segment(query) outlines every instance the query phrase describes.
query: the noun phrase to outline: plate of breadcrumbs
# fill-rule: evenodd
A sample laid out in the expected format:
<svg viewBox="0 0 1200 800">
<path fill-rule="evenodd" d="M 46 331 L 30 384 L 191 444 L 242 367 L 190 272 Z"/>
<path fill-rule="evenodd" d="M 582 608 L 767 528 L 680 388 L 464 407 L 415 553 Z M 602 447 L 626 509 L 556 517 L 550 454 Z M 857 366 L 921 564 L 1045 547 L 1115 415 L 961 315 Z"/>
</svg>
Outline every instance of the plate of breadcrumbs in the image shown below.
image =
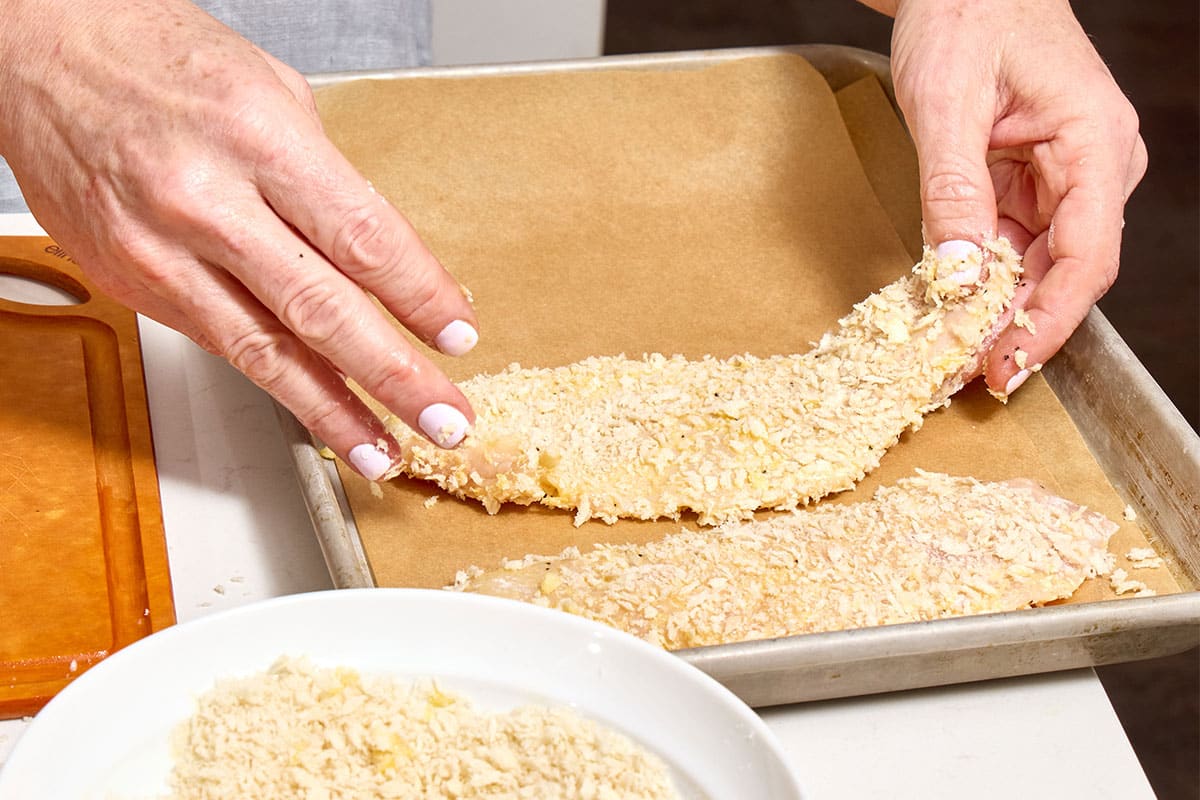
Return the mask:
<svg viewBox="0 0 1200 800">
<path fill-rule="evenodd" d="M 238 797 L 260 800 L 365 800 L 377 798 L 582 798 L 636 800 L 723 798 L 794 800 L 802 795 L 775 739 L 760 718 L 725 688 L 695 668 L 638 638 L 585 619 L 504 599 L 432 590 L 373 589 L 320 592 L 279 598 L 202 618 L 152 635 L 102 661 L 70 685 L 35 718 L 0 775 L 0 800 L 39 797 L 87 800 L 205 800 Z"/>
</svg>

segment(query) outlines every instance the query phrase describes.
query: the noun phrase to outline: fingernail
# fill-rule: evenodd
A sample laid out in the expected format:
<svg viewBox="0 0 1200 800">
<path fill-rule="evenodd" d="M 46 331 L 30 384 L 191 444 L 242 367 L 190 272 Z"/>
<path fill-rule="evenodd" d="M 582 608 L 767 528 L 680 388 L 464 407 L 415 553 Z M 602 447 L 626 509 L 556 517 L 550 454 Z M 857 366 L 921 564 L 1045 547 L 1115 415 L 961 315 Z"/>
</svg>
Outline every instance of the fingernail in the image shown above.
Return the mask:
<svg viewBox="0 0 1200 800">
<path fill-rule="evenodd" d="M 465 416 L 457 409 L 449 404 L 441 403 L 435 403 L 426 407 L 420 414 L 418 418 L 418 424 L 422 431 L 438 446 L 446 449 L 453 448 L 463 439 L 469 429 L 469 424 Z"/>
<path fill-rule="evenodd" d="M 1022 369 L 1012 376 L 1007 383 L 1005 389 L 1005 394 L 1010 395 L 1016 391 L 1030 376 L 1033 372 L 1029 369 Z"/>
<path fill-rule="evenodd" d="M 478 334 L 473 326 L 462 320 L 455 320 L 446 325 L 435 338 L 435 345 L 439 351 L 451 356 L 460 356 L 470 351 L 478 342 Z"/>
<path fill-rule="evenodd" d="M 963 262 L 963 268 L 952 273 L 950 277 L 962 286 L 979 282 L 982 260 L 982 252 L 979 247 L 972 242 L 964 240 L 949 240 L 938 245 L 935 249 L 935 254 L 939 259 Z"/>
<path fill-rule="evenodd" d="M 356 446 L 350 450 L 348 455 L 350 463 L 361 475 L 369 480 L 378 480 L 387 472 L 391 465 L 391 461 L 388 456 L 375 445 L 365 443 Z"/>
</svg>

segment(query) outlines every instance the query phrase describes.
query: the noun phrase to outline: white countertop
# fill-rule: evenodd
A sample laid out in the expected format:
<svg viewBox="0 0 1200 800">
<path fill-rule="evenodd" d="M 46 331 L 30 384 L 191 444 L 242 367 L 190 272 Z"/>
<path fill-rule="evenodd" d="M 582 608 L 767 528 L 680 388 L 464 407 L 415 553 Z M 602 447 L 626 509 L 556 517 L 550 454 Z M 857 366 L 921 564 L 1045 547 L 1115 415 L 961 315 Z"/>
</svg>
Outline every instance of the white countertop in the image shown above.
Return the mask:
<svg viewBox="0 0 1200 800">
<path fill-rule="evenodd" d="M 1155 797 L 1100 683 L 1092 669 L 863 698 L 764 709 L 762 716 L 779 736 L 801 782 L 812 798 L 1057 798 L 1061 797 L 1146 798 Z M 269 398 L 226 364 L 165 327 L 144 319 L 140 328 L 177 617 L 182 622 L 214 611 L 280 595 L 332 587 Z M 42 233 L 29 215 L 0 215 L 0 235 L 34 235 Z M 0 764 L 27 725 L 28 721 L 0 721 Z"/>
</svg>

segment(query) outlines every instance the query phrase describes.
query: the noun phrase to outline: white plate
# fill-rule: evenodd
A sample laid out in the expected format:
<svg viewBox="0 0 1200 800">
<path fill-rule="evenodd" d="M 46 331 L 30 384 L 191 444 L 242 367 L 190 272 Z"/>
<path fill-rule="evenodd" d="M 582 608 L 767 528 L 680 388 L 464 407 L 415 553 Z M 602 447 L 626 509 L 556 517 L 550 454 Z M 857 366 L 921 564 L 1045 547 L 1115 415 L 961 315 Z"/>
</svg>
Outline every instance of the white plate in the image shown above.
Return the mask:
<svg viewBox="0 0 1200 800">
<path fill-rule="evenodd" d="M 318 666 L 342 666 L 409 678 L 436 677 L 440 685 L 469 697 L 479 707 L 498 710 L 529 702 L 564 705 L 631 736 L 667 761 L 684 798 L 790 800 L 801 796 L 777 742 L 761 719 L 723 686 L 677 658 L 624 633 L 566 614 L 508 600 L 436 590 L 368 589 L 310 593 L 279 598 L 212 615 L 156 633 L 107 658 L 74 681 L 35 718 L 0 772 L 0 800 L 106 800 L 111 797 L 145 798 L 163 789 L 170 764 L 167 741 L 170 731 L 193 712 L 193 701 L 220 677 L 246 675 L 265 670 L 281 655 L 309 656 Z"/>
</svg>

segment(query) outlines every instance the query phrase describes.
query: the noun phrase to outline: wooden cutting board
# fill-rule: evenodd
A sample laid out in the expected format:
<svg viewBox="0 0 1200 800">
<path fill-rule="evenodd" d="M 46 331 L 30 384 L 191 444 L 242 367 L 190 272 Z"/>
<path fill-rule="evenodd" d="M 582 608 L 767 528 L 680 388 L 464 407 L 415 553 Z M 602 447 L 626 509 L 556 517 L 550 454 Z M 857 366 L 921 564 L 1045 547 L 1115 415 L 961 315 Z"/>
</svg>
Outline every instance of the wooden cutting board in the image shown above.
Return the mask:
<svg viewBox="0 0 1200 800">
<path fill-rule="evenodd" d="M 136 318 L 134 314 L 90 288 L 78 266 L 51 240 L 38 237 L 4 237 L 0 239 L 0 272 L 46 283 L 84 301 L 74 305 L 36 305 L 0 299 L 0 718 L 32 714 L 85 669 L 121 648 L 175 621 Z"/>
</svg>

